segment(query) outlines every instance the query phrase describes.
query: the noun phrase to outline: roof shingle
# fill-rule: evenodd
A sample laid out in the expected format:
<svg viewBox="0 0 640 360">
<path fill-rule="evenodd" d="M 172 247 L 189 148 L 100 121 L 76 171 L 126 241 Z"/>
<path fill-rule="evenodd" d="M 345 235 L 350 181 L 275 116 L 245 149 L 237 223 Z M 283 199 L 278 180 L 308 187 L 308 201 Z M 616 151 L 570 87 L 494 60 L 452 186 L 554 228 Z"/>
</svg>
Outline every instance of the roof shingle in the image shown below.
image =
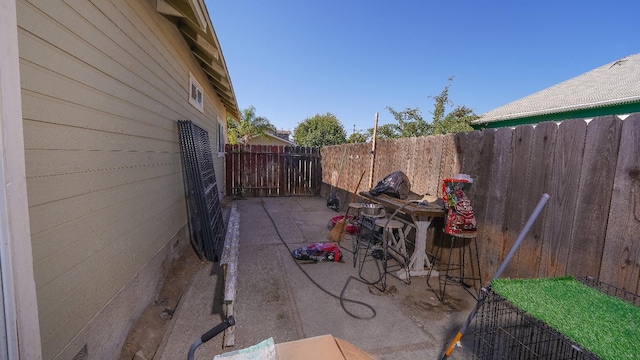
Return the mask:
<svg viewBox="0 0 640 360">
<path fill-rule="evenodd" d="M 479 119 L 472 123 L 479 124 L 512 119 L 565 112 L 635 102 L 640 101 L 640 52 L 612 62 L 543 90 L 482 114 Z"/>
</svg>

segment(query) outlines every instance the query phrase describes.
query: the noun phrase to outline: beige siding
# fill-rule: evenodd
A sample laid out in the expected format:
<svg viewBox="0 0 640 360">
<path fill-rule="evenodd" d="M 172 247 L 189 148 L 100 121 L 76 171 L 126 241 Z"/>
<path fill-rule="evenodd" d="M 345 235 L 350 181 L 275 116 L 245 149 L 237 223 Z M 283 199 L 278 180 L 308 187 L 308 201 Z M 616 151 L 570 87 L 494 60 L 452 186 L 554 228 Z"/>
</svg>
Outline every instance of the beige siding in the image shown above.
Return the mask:
<svg viewBox="0 0 640 360">
<path fill-rule="evenodd" d="M 28 209 L 22 115 L 22 104 L 20 83 L 17 17 L 15 1 L 0 0 L 0 88 L 0 224 L 0 265 L 1 269 L 0 284 L 1 294 L 0 309 L 0 358 L 28 360 L 41 360 L 41 348 L 36 290 L 33 271 L 32 246 L 30 241 L 29 216 Z"/>
<path fill-rule="evenodd" d="M 91 328 L 92 334 L 79 336 L 89 339 L 102 338 L 94 333 L 102 328 L 90 322 L 108 309 L 119 308 L 113 301 L 128 301 L 120 295 L 143 268 L 149 273 L 162 264 L 157 255 L 165 254 L 187 222 L 176 120 L 188 119 L 208 130 L 215 155 L 217 118 L 226 118 L 224 109 L 209 87 L 205 86 L 205 115 L 188 104 L 189 71 L 195 75 L 202 86 L 208 84 L 175 26 L 153 10 L 148 1 L 130 0 L 93 1 L 83 0 L 22 0 L 17 3 L 28 197 L 43 358 L 50 359 L 74 354 L 84 344 L 78 341 L 79 335 Z M 86 344 L 91 358 L 115 358 L 132 320 L 152 298 L 155 288 L 146 287 L 147 296 L 136 300 L 138 305 L 125 304 L 130 313 L 118 312 L 121 321 L 111 319 L 106 338 L 116 344 Z M 219 189 L 223 189 L 223 158 L 214 157 Z"/>
</svg>

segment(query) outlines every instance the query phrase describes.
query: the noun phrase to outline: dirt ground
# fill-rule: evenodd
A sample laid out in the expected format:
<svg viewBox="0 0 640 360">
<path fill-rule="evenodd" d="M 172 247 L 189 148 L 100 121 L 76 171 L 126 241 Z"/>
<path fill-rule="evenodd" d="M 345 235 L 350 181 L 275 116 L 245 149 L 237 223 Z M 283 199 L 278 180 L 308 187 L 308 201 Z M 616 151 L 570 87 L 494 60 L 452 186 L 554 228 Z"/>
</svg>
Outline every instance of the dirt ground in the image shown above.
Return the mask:
<svg viewBox="0 0 640 360">
<path fill-rule="evenodd" d="M 181 298 L 194 274 L 204 267 L 211 266 L 211 262 L 201 261 L 191 248 L 187 248 L 182 256 L 175 261 L 159 293 L 153 302 L 149 305 L 130 331 L 121 351 L 120 360 L 132 360 L 138 352 L 146 359 L 152 359 L 158 348 Z"/>
</svg>

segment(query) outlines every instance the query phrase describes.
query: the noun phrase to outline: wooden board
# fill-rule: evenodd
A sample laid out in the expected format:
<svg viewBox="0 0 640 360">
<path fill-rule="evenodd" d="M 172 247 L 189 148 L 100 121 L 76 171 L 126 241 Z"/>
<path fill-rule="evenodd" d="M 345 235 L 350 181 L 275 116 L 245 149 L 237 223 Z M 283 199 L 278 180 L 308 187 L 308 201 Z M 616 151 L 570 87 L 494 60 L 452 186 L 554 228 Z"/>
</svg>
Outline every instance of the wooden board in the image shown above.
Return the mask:
<svg viewBox="0 0 640 360">
<path fill-rule="evenodd" d="M 411 216 L 440 217 L 444 217 L 444 209 L 439 206 L 430 204 L 426 205 L 419 205 L 416 203 L 412 203 L 406 200 L 403 200 L 391 197 L 385 194 L 381 194 L 377 196 L 373 196 L 367 192 L 361 192 L 361 196 L 373 202 L 378 203 L 386 207 L 388 212 L 390 208 L 393 211 L 398 210 L 399 213 Z"/>
<path fill-rule="evenodd" d="M 520 126 L 514 129 L 511 146 L 511 162 L 508 185 L 505 194 L 508 207 L 505 212 L 503 232 L 503 248 L 501 252 L 501 258 L 504 258 L 511 248 L 514 243 L 516 238 L 524 223 L 525 195 L 528 176 L 528 169 L 531 145 L 534 135 L 534 128 L 531 126 Z M 513 277 L 517 276 L 517 252 L 505 270 L 502 276 L 509 277 Z"/>
<path fill-rule="evenodd" d="M 376 158 L 373 181 L 374 188 L 376 184 L 386 176 L 396 171 L 401 169 L 395 159 L 400 155 L 395 144 L 396 140 L 378 140 L 376 144 L 377 147 L 376 152 Z"/>
<path fill-rule="evenodd" d="M 426 163 L 428 156 L 429 148 L 426 144 L 427 137 L 419 137 L 415 139 L 412 150 L 411 151 L 413 171 L 412 182 L 412 192 L 417 194 L 424 195 L 428 192 L 427 187 L 427 173 L 429 170 Z"/>
<path fill-rule="evenodd" d="M 545 226 L 538 277 L 549 277 L 564 276 L 566 272 L 566 263 L 570 248 L 570 240 L 572 232 L 579 186 L 581 169 L 587 128 L 587 123 L 582 119 L 563 121 L 558 128 L 556 145 L 553 157 L 554 158 L 549 191 L 550 198 L 546 205 L 548 221 L 546 221 Z"/>
<path fill-rule="evenodd" d="M 533 141 L 531 147 L 526 188 L 523 199 L 524 203 L 522 216 L 523 220 L 522 226 L 527 221 L 544 193 L 549 192 L 557 130 L 558 126 L 554 121 L 536 124 Z M 517 276 L 527 278 L 537 276 L 543 239 L 546 209 L 546 206 L 526 234 L 518 252 L 518 267 Z"/>
<path fill-rule="evenodd" d="M 487 179 L 490 168 L 486 165 L 490 165 L 491 155 L 493 144 L 493 131 L 474 131 L 466 134 L 465 142 L 461 145 L 462 151 L 462 159 L 460 172 L 468 175 L 472 177 L 474 181 L 472 186 L 466 193 L 471 200 L 473 205 L 479 202 L 487 194 L 484 191 L 487 185 Z M 477 214 L 476 206 L 474 206 L 474 214 Z"/>
<path fill-rule="evenodd" d="M 460 173 L 460 161 L 461 159 L 460 148 L 456 145 L 455 134 L 448 134 L 444 135 L 437 135 L 442 138 L 442 149 L 438 182 L 439 193 L 440 198 L 442 194 L 441 186 L 444 179 L 449 178 L 459 173 Z"/>
<path fill-rule="evenodd" d="M 411 191 L 417 194 L 424 195 L 424 193 L 420 192 L 417 187 L 418 179 L 417 179 L 419 175 L 417 170 L 418 162 L 416 154 L 416 147 L 418 138 L 416 137 L 406 139 L 403 143 L 402 150 L 406 155 L 406 160 L 405 173 L 409 180 L 411 187 Z"/>
<path fill-rule="evenodd" d="M 478 229 L 478 249 L 480 261 L 480 269 L 484 282 L 482 286 L 487 284 L 489 277 L 486 273 L 484 260 L 486 251 L 485 247 L 486 243 L 483 238 L 481 229 L 485 228 L 484 222 L 487 214 L 489 201 L 489 193 L 492 183 L 492 172 L 491 174 L 495 136 L 495 130 L 484 130 L 467 133 L 465 147 L 463 158 L 461 169 L 462 173 L 468 174 L 475 180 L 467 194 L 471 200 Z"/>
<path fill-rule="evenodd" d="M 570 250 L 568 259 L 566 272 L 571 275 L 580 276 L 599 276 L 607 225 L 607 221 L 616 166 L 619 150 L 620 138 L 622 131 L 622 122 L 615 116 L 599 117 L 588 124 L 587 129 L 581 173 L 572 232 L 569 241 Z"/>
<path fill-rule="evenodd" d="M 490 178 L 490 185 L 487 192 L 485 217 L 476 219 L 479 223 L 479 231 L 478 235 L 481 240 L 479 244 L 480 250 L 483 255 L 481 261 L 481 270 L 483 278 L 489 280 L 498 269 L 503 258 L 502 252 L 504 240 L 503 229 L 507 197 L 505 196 L 509 177 L 511 162 L 511 157 L 510 153 L 512 144 L 513 130 L 509 128 L 500 128 L 495 131 L 493 146 L 493 150 L 490 155 L 490 173 L 488 177 Z"/>
<path fill-rule="evenodd" d="M 626 290 L 637 294 L 640 288 L 640 242 L 637 237 L 640 232 L 640 140 L 640 114 L 634 114 L 623 121 L 620 151 L 625 156 L 619 156 L 615 172 L 615 177 L 606 235 L 600 273 L 600 281 L 616 284 Z"/>
</svg>

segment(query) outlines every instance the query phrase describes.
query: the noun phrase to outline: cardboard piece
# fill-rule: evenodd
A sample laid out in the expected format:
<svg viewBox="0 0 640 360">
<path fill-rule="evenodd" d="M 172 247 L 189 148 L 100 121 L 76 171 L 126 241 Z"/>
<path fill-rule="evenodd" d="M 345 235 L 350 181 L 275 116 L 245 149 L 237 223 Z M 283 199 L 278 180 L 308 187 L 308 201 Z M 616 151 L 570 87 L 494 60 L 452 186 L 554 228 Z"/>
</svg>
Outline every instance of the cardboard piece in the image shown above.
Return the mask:
<svg viewBox="0 0 640 360">
<path fill-rule="evenodd" d="M 344 340 L 336 338 L 331 335 L 323 335 L 284 343 L 280 343 L 275 345 L 278 360 L 375 360 L 375 357 L 367 353 L 356 346 Z"/>
</svg>

